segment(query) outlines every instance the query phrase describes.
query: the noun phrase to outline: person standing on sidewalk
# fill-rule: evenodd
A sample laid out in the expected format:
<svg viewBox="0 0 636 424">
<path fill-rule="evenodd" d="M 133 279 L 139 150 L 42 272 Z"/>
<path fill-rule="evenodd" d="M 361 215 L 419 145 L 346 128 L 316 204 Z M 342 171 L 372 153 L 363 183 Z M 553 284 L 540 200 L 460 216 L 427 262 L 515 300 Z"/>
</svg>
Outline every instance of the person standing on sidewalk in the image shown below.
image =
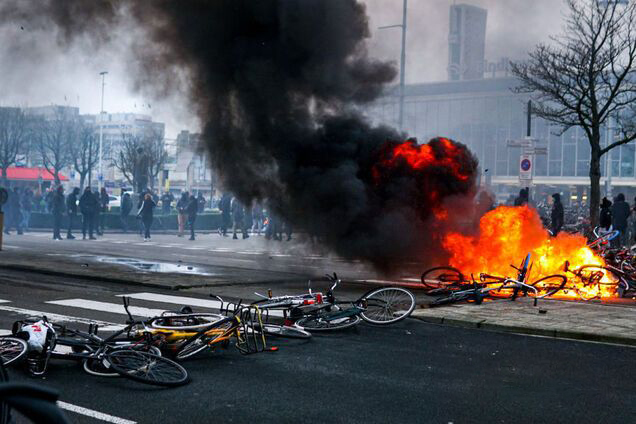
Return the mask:
<svg viewBox="0 0 636 424">
<path fill-rule="evenodd" d="M 627 236 L 628 219 L 631 212 L 630 208 L 626 201 L 623 193 L 619 193 L 616 197 L 614 203 L 611 208 L 612 214 L 612 223 L 614 230 L 618 230 L 620 232 L 618 237 L 614 239 L 614 247 L 623 247 L 628 243 Z"/>
<path fill-rule="evenodd" d="M 221 212 L 221 225 L 219 229 L 219 234 L 224 237 L 228 236 L 227 235 L 227 230 L 232 223 L 231 212 L 231 206 L 232 196 L 228 193 L 223 193 L 219 203 L 218 207 Z"/>
<path fill-rule="evenodd" d="M 123 232 L 127 234 L 128 228 L 128 218 L 132 209 L 132 200 L 130 194 L 126 191 L 121 198 L 120 215 L 120 219 Z"/>
<path fill-rule="evenodd" d="M 252 230 L 252 234 L 260 235 L 261 231 L 263 228 L 263 223 L 264 217 L 263 208 L 261 204 L 255 201 L 252 211 L 252 219 L 253 223 Z"/>
<path fill-rule="evenodd" d="M 560 193 L 554 193 L 552 196 L 554 201 L 551 213 L 551 229 L 552 235 L 556 237 L 561 230 L 563 226 L 564 220 L 564 209 L 560 197 Z"/>
<path fill-rule="evenodd" d="M 198 203 L 198 213 L 203 213 L 205 209 L 206 201 L 206 200 L 200 191 L 199 191 L 196 199 Z"/>
<path fill-rule="evenodd" d="M 178 218 L 178 237 L 183 237 L 184 231 L 187 218 L 187 209 L 189 202 L 189 195 L 187 191 L 184 191 L 181 195 L 181 197 L 177 203 L 176 208 L 177 206 Z"/>
<path fill-rule="evenodd" d="M 99 218 L 98 231 L 98 235 L 103 235 L 105 228 L 106 213 L 108 212 L 108 206 L 110 201 L 109 196 L 105 188 L 103 186 L 100 191 L 99 198 Z"/>
<path fill-rule="evenodd" d="M 90 187 L 86 187 L 79 201 L 79 206 L 82 217 L 82 229 L 83 239 L 86 239 L 87 231 L 90 240 L 96 240 L 93 233 L 94 227 L 95 210 L 99 208 L 99 203 L 92 191 Z"/>
<path fill-rule="evenodd" d="M 23 192 L 21 204 L 22 204 L 22 222 L 21 224 L 23 231 L 28 231 L 30 226 L 30 219 L 33 207 L 33 192 L 27 188 Z"/>
<path fill-rule="evenodd" d="M 162 214 L 165 215 L 169 215 L 171 210 L 171 204 L 174 199 L 173 198 L 172 194 L 169 192 L 164 192 L 164 193 L 161 198 L 162 210 Z"/>
<path fill-rule="evenodd" d="M 243 239 L 245 239 L 249 237 L 246 232 L 244 222 L 244 208 L 238 198 L 234 197 L 231 202 L 231 206 L 233 223 L 233 239 L 238 239 L 237 234 L 237 229 L 240 229 L 242 233 Z"/>
<path fill-rule="evenodd" d="M 51 210 L 53 217 L 53 240 L 62 240 L 60 232 L 64 213 L 66 205 L 65 202 L 64 190 L 62 186 L 59 186 L 56 190 L 53 196 L 51 204 Z"/>
<path fill-rule="evenodd" d="M 144 230 L 144 241 L 147 241 L 151 239 L 150 232 L 153 220 L 154 210 L 156 203 L 154 202 L 150 193 L 146 193 L 140 209 L 137 214 L 138 217 L 140 217 L 143 224 Z"/>
<path fill-rule="evenodd" d="M 72 233 L 73 226 L 77 215 L 78 209 L 77 204 L 79 192 L 79 188 L 76 187 L 67 197 L 66 202 L 66 208 L 69 222 L 68 225 L 68 229 L 66 238 L 71 240 L 75 238 Z"/>
<path fill-rule="evenodd" d="M 186 209 L 187 215 L 187 222 L 190 229 L 190 236 L 189 240 L 194 241 L 195 239 L 194 225 L 195 225 L 197 215 L 199 208 L 199 204 L 198 199 L 191 195 Z"/>
</svg>

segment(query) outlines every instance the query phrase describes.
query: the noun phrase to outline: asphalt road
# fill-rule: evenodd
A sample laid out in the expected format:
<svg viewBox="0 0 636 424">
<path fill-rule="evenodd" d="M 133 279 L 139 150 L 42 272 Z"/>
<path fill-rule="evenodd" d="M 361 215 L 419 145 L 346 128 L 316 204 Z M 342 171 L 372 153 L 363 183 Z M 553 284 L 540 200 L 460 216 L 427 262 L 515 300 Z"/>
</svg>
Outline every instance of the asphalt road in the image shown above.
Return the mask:
<svg viewBox="0 0 636 424">
<path fill-rule="evenodd" d="M 362 325 L 352 331 L 316 337 L 309 341 L 273 341 L 280 351 L 243 356 L 234 349 L 218 351 L 184 363 L 192 379 L 189 385 L 175 389 L 160 389 L 121 379 L 96 378 L 85 373 L 77 363 L 53 362 L 45 379 L 31 379 L 18 369 L 10 371 L 12 379 L 39 383 L 60 390 L 62 402 L 87 409 L 80 413 L 68 412 L 71 422 L 84 423 L 109 422 L 87 417 L 99 413 L 112 422 L 167 423 L 260 422 L 269 423 L 298 422 L 389 423 L 411 422 L 432 423 L 636 423 L 636 382 L 634 371 L 635 350 L 631 348 L 533 337 L 440 326 L 408 320 L 394 326 L 383 328 Z M 10 271 L 0 277 L 0 328 L 7 330 L 15 319 L 37 312 L 68 320 L 67 324 L 86 328 L 85 320 L 99 320 L 105 323 L 122 323 L 125 319 L 117 295 L 130 294 L 139 313 L 151 313 L 156 309 L 173 309 L 190 298 L 206 299 L 203 295 L 112 284 L 106 284 Z M 183 297 L 167 303 L 161 294 Z"/>
</svg>

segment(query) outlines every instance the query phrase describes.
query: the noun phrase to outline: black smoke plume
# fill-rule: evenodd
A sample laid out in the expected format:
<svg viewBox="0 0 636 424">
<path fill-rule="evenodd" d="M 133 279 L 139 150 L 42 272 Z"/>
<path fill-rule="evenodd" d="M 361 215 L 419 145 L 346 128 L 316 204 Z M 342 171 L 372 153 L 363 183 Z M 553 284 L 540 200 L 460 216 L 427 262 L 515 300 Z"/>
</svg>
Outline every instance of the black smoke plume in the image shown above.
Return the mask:
<svg viewBox="0 0 636 424">
<path fill-rule="evenodd" d="M 385 270 L 397 261 L 431 252 L 436 245 L 431 222 L 446 198 L 473 193 L 477 161 L 462 144 L 454 145 L 459 153 L 453 156 L 468 177 L 460 181 L 447 167 L 436 164 L 420 169 L 412 168 L 403 157 L 393 157 L 392 150 L 404 137 L 392 128 L 371 126 L 358 110 L 378 97 L 396 74 L 395 66 L 370 59 L 365 48 L 365 39 L 369 37 L 368 19 L 363 5 L 354 0 L 284 0 L 142 1 L 53 0 L 36 2 L 16 1 L 5 13 L 5 20 L 20 19 L 44 24 L 53 20 L 60 28 L 61 43 L 85 35 L 104 43 L 117 22 L 133 21 L 145 31 L 145 39 L 136 43 L 134 50 L 137 84 L 161 92 L 185 88 L 203 126 L 203 139 L 223 186 L 247 204 L 259 200 L 298 229 L 305 230 L 341 256 L 366 260 Z M 438 139 L 430 143 L 436 159 L 448 158 Z"/>
</svg>

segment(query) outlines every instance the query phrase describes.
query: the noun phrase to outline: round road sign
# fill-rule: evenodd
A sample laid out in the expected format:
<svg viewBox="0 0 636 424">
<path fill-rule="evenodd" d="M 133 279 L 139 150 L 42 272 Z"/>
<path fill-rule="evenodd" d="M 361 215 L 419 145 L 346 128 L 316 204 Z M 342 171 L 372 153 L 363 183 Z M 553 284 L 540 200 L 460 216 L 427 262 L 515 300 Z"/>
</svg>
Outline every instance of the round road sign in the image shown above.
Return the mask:
<svg viewBox="0 0 636 424">
<path fill-rule="evenodd" d="M 523 159 L 520 164 L 521 170 L 525 171 L 529 171 L 531 167 L 531 161 L 528 159 Z"/>
</svg>

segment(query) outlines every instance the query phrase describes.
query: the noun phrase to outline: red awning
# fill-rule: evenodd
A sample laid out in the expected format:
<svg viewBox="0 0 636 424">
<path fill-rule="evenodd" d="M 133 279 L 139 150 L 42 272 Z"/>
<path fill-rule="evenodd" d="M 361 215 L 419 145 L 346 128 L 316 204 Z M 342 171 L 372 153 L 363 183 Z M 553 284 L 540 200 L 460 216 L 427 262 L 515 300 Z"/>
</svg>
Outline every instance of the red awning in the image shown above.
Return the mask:
<svg viewBox="0 0 636 424">
<path fill-rule="evenodd" d="M 54 181 L 54 175 L 44 168 L 37 168 L 15 167 L 8 167 L 7 170 L 7 176 L 8 180 L 33 181 L 37 182 L 40 177 L 44 181 Z M 68 181 L 67 177 L 61 174 L 59 174 L 60 181 Z M 0 174 L 1 176 L 1 169 Z"/>
</svg>

